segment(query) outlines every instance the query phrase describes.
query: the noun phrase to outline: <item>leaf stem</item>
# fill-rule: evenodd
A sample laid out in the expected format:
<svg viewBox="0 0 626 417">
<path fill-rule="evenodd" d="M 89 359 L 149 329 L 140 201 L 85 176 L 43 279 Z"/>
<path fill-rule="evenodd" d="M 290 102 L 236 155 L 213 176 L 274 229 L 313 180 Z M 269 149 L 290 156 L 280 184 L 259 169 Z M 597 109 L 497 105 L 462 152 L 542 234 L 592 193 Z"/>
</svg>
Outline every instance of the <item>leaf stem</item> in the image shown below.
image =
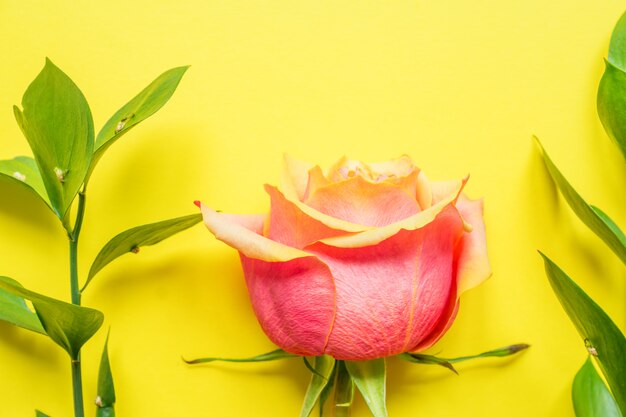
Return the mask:
<svg viewBox="0 0 626 417">
<path fill-rule="evenodd" d="M 85 188 L 78 193 L 78 203 L 77 214 L 73 230 L 70 236 L 69 246 L 70 252 L 70 276 L 71 298 L 72 304 L 77 305 L 81 305 L 81 294 L 78 279 L 77 257 L 78 255 L 78 242 L 83 221 L 86 201 L 85 192 Z M 82 384 L 81 356 L 79 351 L 75 358 L 72 358 L 71 362 L 74 406 L 74 417 L 84 417 L 84 406 Z"/>
</svg>

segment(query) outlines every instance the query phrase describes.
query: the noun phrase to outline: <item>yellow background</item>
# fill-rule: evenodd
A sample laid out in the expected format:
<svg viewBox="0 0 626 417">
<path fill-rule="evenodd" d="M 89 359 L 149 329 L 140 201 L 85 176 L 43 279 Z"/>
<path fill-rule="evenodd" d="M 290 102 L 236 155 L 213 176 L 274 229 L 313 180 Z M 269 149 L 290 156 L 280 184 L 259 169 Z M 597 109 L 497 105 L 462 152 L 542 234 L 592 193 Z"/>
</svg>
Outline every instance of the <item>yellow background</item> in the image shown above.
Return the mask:
<svg viewBox="0 0 626 417">
<path fill-rule="evenodd" d="M 156 115 L 124 137 L 103 157 L 92 178 L 80 250 L 80 273 L 83 278 L 98 250 L 116 233 L 136 225 L 196 212 L 192 201 L 197 199 L 228 212 L 262 212 L 269 206 L 261 184 L 278 182 L 283 152 L 327 166 L 343 155 L 374 162 L 408 153 L 432 179 L 458 178 L 471 173 L 467 194 L 485 198 L 489 248 L 494 274 L 486 284 L 464 295 L 459 316 L 451 331 L 431 352 L 447 356 L 475 353 L 516 342 L 532 343 L 532 349 L 514 359 L 490 359 L 459 365 L 460 377 L 440 368 L 388 361 L 388 405 L 390 416 L 573 416 L 569 395 L 571 379 L 586 357 L 585 348 L 550 290 L 536 249 L 544 250 L 598 300 L 621 327 L 624 323 L 625 270 L 614 255 L 572 215 L 560 197 L 556 198 L 530 136 L 538 135 L 559 167 L 583 195 L 626 227 L 626 165 L 604 133 L 595 111 L 595 96 L 612 27 L 624 9 L 618 0 L 438 1 L 171 1 L 43 2 L 0 1 L 0 160 L 30 152 L 10 110 L 42 67 L 47 55 L 73 79 L 87 96 L 97 127 L 162 71 L 178 65 L 192 64 L 172 100 Z M 83 298 L 84 304 L 102 310 L 111 329 L 110 351 L 121 416 L 297 416 L 310 373 L 296 360 L 253 365 L 219 364 L 190 368 L 180 358 L 212 355 L 249 356 L 273 349 L 251 312 L 236 253 L 198 226 L 135 256 L 126 255 L 99 274 Z M 0 273 L 21 281 L 26 287 L 68 300 L 67 241 L 56 217 L 31 195 L 5 180 L 0 181 Z M 44 338 L 0 322 L 0 416 L 32 416 L 35 406 L 55 417 L 71 415 L 71 387 L 68 361 L 64 352 Z M 102 329 L 83 351 L 87 415 L 92 415 L 98 362 L 106 331 Z M 354 416 L 368 416 L 364 403 L 358 399 Z"/>
</svg>

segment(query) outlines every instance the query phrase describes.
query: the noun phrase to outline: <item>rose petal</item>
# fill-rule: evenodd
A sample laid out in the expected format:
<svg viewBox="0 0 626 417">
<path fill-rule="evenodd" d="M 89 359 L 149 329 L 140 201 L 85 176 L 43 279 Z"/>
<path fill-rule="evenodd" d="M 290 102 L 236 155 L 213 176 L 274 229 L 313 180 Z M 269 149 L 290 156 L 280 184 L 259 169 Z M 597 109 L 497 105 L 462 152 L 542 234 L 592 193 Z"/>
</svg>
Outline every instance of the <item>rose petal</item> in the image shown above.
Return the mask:
<svg viewBox="0 0 626 417">
<path fill-rule="evenodd" d="M 326 177 L 319 166 L 315 166 L 309 170 L 309 175 L 307 187 L 304 197 L 300 201 L 306 201 L 309 197 L 312 194 L 319 188 L 330 184 L 331 182 Z"/>
<path fill-rule="evenodd" d="M 276 187 L 266 186 L 266 190 L 270 196 L 271 204 L 269 223 L 266 235 L 272 240 L 296 248 L 302 248 L 322 238 L 343 235 L 347 233 L 343 230 L 333 229 L 319 220 L 306 214 L 295 204 L 287 199 Z"/>
<path fill-rule="evenodd" d="M 348 180 L 333 183 L 316 189 L 305 202 L 308 206 L 332 217 L 356 224 L 375 227 L 385 226 L 411 216 L 421 211 L 415 198 L 415 188 L 408 193 L 404 188 L 387 182 L 373 183 L 360 176 L 356 176 Z M 414 174 L 409 181 L 415 184 L 415 176 Z"/>
<path fill-rule="evenodd" d="M 334 182 L 345 180 L 360 175 L 373 182 L 379 182 L 391 178 L 401 178 L 409 175 L 418 169 L 414 165 L 410 157 L 404 155 L 399 158 L 383 162 L 368 164 L 360 161 L 347 159 L 345 156 L 332 166 L 328 174 L 328 179 Z"/>
<path fill-rule="evenodd" d="M 425 210 L 431 207 L 433 203 L 433 199 L 431 187 L 430 182 L 425 174 L 421 170 L 417 176 L 416 189 L 416 198 L 421 208 L 421 210 Z"/>
<path fill-rule="evenodd" d="M 252 304 L 261 326 L 270 339 L 282 348 L 292 353 L 315 356 L 323 354 L 332 326 L 335 312 L 335 293 L 334 280 L 327 266 L 313 255 L 271 240 L 256 233 L 242 224 L 255 226 L 258 230 L 260 222 L 253 222 L 253 217 L 221 214 L 201 204 L 202 212 L 205 224 L 216 237 L 239 251 Z"/>
<path fill-rule="evenodd" d="M 469 233 L 464 233 L 459 245 L 458 276 L 458 291 L 459 295 L 468 290 L 478 285 L 490 277 L 491 273 L 491 267 L 488 259 L 486 242 L 485 229 L 483 217 L 483 200 L 471 200 L 462 195 L 459 199 L 456 205 L 464 220 L 472 226 L 472 231 Z"/>
<path fill-rule="evenodd" d="M 309 171 L 314 165 L 301 161 L 285 154 L 284 157 L 284 164 L 281 182 L 281 189 L 286 192 L 291 196 L 303 201 L 309 179 Z"/>
<path fill-rule="evenodd" d="M 444 199 L 429 208 L 414 215 L 392 224 L 350 235 L 340 236 L 323 239 L 320 241 L 326 245 L 345 248 L 355 248 L 375 245 L 390 237 L 395 235 L 401 230 L 413 230 L 418 229 L 433 221 L 439 213 L 443 211 L 448 205 L 453 205 L 460 194 L 467 180 L 456 181 L 455 192 L 450 194 Z"/>
<path fill-rule="evenodd" d="M 372 229 L 372 227 L 362 225 L 353 223 L 336 218 L 323 213 L 303 203 L 296 198 L 294 198 L 294 194 L 290 193 L 266 184 L 265 188 L 268 193 L 279 193 L 288 201 L 294 205 L 297 209 L 305 215 L 323 224 L 332 229 L 338 230 L 342 230 L 345 232 L 360 232 L 366 230 Z"/>
<path fill-rule="evenodd" d="M 459 305 L 457 292 L 455 289 L 450 292 L 450 297 L 445 311 L 442 315 L 442 318 L 435 329 L 423 340 L 415 346 L 407 350 L 413 352 L 418 352 L 423 351 L 431 347 L 442 338 L 452 325 L 458 312 Z"/>
<path fill-rule="evenodd" d="M 428 336 L 439 326 L 441 321 L 448 322 L 446 311 L 455 285 L 454 276 L 454 248 L 462 232 L 462 222 L 458 213 L 453 206 L 447 206 L 433 221 L 418 229 L 400 231 L 395 235 L 373 246 L 357 248 L 338 248 L 319 242 L 309 247 L 330 269 L 334 277 L 337 294 L 337 310 L 326 352 L 337 359 L 356 360 L 365 360 L 397 354 L 411 349 Z"/>
<path fill-rule="evenodd" d="M 242 254 L 241 258 L 247 285 L 254 311 L 264 331 L 273 342 L 288 352 L 308 356 L 318 356 L 323 354 L 333 323 L 335 312 L 335 288 L 333 278 L 327 266 L 315 257 L 299 258 L 284 262 L 268 262 L 257 259 L 251 259 Z"/>
<path fill-rule="evenodd" d="M 272 262 L 285 262 L 296 258 L 311 257 L 312 255 L 308 253 L 271 240 L 247 228 L 238 222 L 241 217 L 219 213 L 202 204 L 201 209 L 204 222 L 208 229 L 214 234 L 216 238 L 236 249 L 247 257 Z"/>
<path fill-rule="evenodd" d="M 449 180 L 447 181 L 431 181 L 430 185 L 432 196 L 432 204 L 436 204 L 441 201 L 447 199 L 451 194 L 455 194 L 458 188 L 458 180 Z M 466 177 L 466 182 L 469 177 Z"/>
</svg>

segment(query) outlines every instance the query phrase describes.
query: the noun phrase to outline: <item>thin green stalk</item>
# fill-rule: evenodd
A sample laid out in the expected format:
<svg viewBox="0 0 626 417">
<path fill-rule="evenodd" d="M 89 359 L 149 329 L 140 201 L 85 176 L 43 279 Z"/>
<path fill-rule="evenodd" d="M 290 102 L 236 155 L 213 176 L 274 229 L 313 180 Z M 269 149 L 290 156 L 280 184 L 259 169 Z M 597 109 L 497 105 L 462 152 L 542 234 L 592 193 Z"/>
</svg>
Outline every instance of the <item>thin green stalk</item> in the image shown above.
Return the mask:
<svg viewBox="0 0 626 417">
<path fill-rule="evenodd" d="M 78 242 L 83 221 L 86 199 L 85 190 L 79 191 L 79 200 L 76 219 L 74 227 L 70 237 L 70 273 L 71 295 L 72 303 L 76 305 L 81 305 L 81 294 L 78 279 L 77 260 Z"/>
<path fill-rule="evenodd" d="M 78 255 L 78 242 L 82 225 L 85 207 L 85 190 L 79 191 L 79 197 L 76 220 L 70 238 L 70 278 L 71 296 L 72 304 L 81 305 L 81 295 L 78 280 L 77 255 Z M 71 360 L 74 407 L 74 417 L 84 417 L 84 405 L 82 385 L 81 356 L 79 351 L 76 357 Z"/>
<path fill-rule="evenodd" d="M 73 395 L 74 405 L 74 417 L 84 417 L 84 405 L 82 387 L 82 376 L 81 367 L 80 352 L 75 360 L 74 358 L 71 363 L 72 367 Z"/>
<path fill-rule="evenodd" d="M 336 375 L 334 399 L 333 412 L 333 417 L 351 417 L 352 404 L 354 395 L 354 383 L 345 366 L 344 361 L 337 361 L 336 370 Z"/>
</svg>

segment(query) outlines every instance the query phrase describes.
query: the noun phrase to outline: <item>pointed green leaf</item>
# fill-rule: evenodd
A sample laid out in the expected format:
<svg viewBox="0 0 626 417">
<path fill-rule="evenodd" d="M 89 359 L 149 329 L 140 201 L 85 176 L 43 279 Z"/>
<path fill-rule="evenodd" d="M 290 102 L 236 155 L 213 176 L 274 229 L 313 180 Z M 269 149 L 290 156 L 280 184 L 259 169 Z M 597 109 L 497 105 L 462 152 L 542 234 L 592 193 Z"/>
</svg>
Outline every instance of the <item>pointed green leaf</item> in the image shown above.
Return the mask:
<svg viewBox="0 0 626 417">
<path fill-rule="evenodd" d="M 319 417 L 323 417 L 324 407 L 327 401 L 334 389 L 336 376 L 337 372 L 338 364 L 339 361 L 335 361 L 335 365 L 331 374 L 328 382 L 324 387 L 319 397 Z M 352 380 L 348 376 L 348 379 Z"/>
<path fill-rule="evenodd" d="M 598 88 L 597 105 L 598 114 L 605 130 L 610 138 L 617 144 L 626 159 L 626 72 L 618 68 L 608 61 L 605 61 L 605 71 L 603 75 Z"/>
<path fill-rule="evenodd" d="M 544 159 L 547 168 L 551 176 L 557 185 L 563 196 L 577 216 L 599 237 L 603 240 L 616 255 L 626 264 L 626 236 L 607 215 L 597 208 L 589 205 L 582 198 L 569 183 L 554 164 L 546 152 L 537 138 L 535 138 L 536 142 L 539 147 Z"/>
<path fill-rule="evenodd" d="M 626 13 L 624 13 L 617 23 L 613 31 L 610 43 L 608 57 L 605 63 L 605 70 L 598 89 L 597 102 L 598 113 L 602 123 L 608 135 L 616 142 L 626 159 Z"/>
<path fill-rule="evenodd" d="M 36 410 L 36 417 L 51 417 L 46 414 L 38 410 Z"/>
<path fill-rule="evenodd" d="M 149 117 L 160 109 L 171 97 L 175 91 L 182 77 L 188 68 L 187 66 L 170 69 L 158 77 L 136 96 L 114 114 L 106 123 L 98 134 L 96 141 L 93 159 L 89 172 L 91 173 L 97 163 L 109 146 L 110 146 L 133 127 Z"/>
<path fill-rule="evenodd" d="M 278 349 L 273 351 L 252 357 L 248 358 L 230 358 L 214 357 L 200 358 L 192 360 L 187 360 L 183 358 L 186 363 L 191 364 L 207 363 L 215 361 L 230 362 L 246 363 L 253 362 L 262 362 L 278 360 L 290 358 L 299 357 L 299 355 L 289 353 L 281 349 Z"/>
<path fill-rule="evenodd" d="M 109 335 L 108 333 L 101 359 L 99 371 L 96 403 L 97 407 L 96 413 L 96 417 L 114 417 L 115 415 L 114 405 L 116 401 L 114 385 L 108 354 L 108 347 Z"/>
<path fill-rule="evenodd" d="M 308 417 L 320 398 L 322 392 L 329 382 L 335 366 L 335 359 L 327 355 L 315 357 L 315 364 L 314 368 L 316 373 L 313 374 L 305 396 L 304 402 L 301 410 L 300 417 Z"/>
<path fill-rule="evenodd" d="M 335 371 L 336 376 L 335 381 L 334 403 L 333 416 L 336 417 L 350 417 L 354 396 L 354 389 L 355 387 L 353 379 L 346 368 L 346 363 L 342 360 L 337 360 Z"/>
<path fill-rule="evenodd" d="M 46 335 L 46 333 L 37 315 L 28 308 L 23 298 L 3 289 L 0 289 L 0 320 L 8 322 L 25 329 Z M 2 278 L 15 286 L 23 287 L 18 282 L 7 277 Z"/>
<path fill-rule="evenodd" d="M 465 356 L 454 358 L 440 358 L 435 356 L 417 353 L 404 353 L 397 356 L 401 359 L 410 362 L 422 364 L 433 364 L 443 366 L 458 375 L 458 373 L 452 364 L 454 363 L 481 358 L 492 357 L 503 357 L 512 355 L 531 347 L 527 344 L 515 344 L 501 348 L 500 348 L 474 355 Z"/>
<path fill-rule="evenodd" d="M 546 273 L 551 285 L 561 304 L 585 342 L 588 352 L 595 356 L 623 415 L 626 415 L 626 366 L 626 338 L 605 312 L 563 271 L 546 256 L 540 252 L 544 260 Z"/>
<path fill-rule="evenodd" d="M 576 417 L 622 417 L 613 397 L 596 371 L 594 366 L 590 357 L 588 357 L 585 363 L 575 377 L 572 388 L 572 398 Z"/>
<path fill-rule="evenodd" d="M 119 234 L 109 241 L 101 250 L 96 257 L 90 269 L 86 283 L 81 291 L 83 291 L 98 272 L 108 264 L 117 258 L 128 253 L 138 253 L 141 247 L 153 245 L 200 222 L 203 219 L 201 213 L 185 216 L 136 227 L 125 231 Z"/>
<path fill-rule="evenodd" d="M 386 400 L 386 371 L 385 358 L 365 361 L 345 361 L 346 367 L 356 386 L 363 396 L 370 410 L 375 417 L 387 417 Z"/>
<path fill-rule="evenodd" d="M 103 321 L 103 315 L 100 311 L 71 304 L 45 296 L 23 288 L 12 279 L 5 277 L 0 277 L 0 289 L 28 300 L 32 302 L 41 323 L 47 335 L 56 343 L 69 353 L 71 358 L 75 359 L 84 343 L 91 338 L 100 327 Z"/>
<path fill-rule="evenodd" d="M 412 353 L 404 353 L 397 355 L 399 358 L 408 362 L 420 364 L 434 365 L 438 365 L 444 367 L 449 370 L 458 375 L 457 371 L 452 364 L 448 359 L 440 358 L 431 355 Z"/>
<path fill-rule="evenodd" d="M 16 119 L 32 150 L 44 183 L 52 208 L 60 219 L 64 220 L 67 211 L 84 181 L 90 162 L 94 144 L 94 134 L 92 116 L 85 97 L 72 80 L 47 58 L 44 68 L 27 89 L 22 100 L 23 111 L 15 105 L 14 110 Z M 69 224 L 64 223 L 67 229 Z"/>
<path fill-rule="evenodd" d="M 45 187 L 37 166 L 33 158 L 24 156 L 19 156 L 9 160 L 4 160 L 0 161 L 0 175 L 4 176 L 25 187 L 36 194 L 51 208 L 52 208 L 51 204 L 46 192 Z"/>
<path fill-rule="evenodd" d="M 626 71 L 626 13 L 624 13 L 618 21 L 613 31 L 609 48 L 608 61 L 618 68 Z"/>
</svg>

